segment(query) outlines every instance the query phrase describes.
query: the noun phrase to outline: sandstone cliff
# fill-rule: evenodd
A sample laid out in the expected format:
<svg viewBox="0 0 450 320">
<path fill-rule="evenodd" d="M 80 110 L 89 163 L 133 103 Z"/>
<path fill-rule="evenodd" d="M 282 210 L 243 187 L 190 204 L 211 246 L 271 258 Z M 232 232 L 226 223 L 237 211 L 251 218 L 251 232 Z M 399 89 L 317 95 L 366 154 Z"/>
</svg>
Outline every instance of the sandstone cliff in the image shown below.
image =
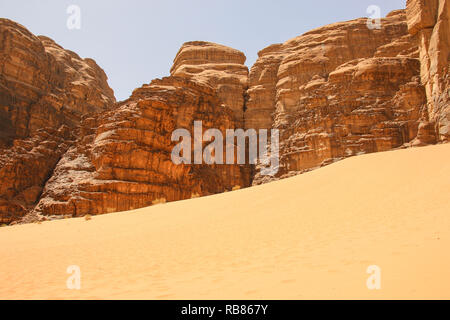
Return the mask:
<svg viewBox="0 0 450 320">
<path fill-rule="evenodd" d="M 204 83 L 213 87 L 216 91 L 222 103 L 233 110 L 235 120 L 241 129 L 244 124 L 245 95 L 248 85 L 248 69 L 244 64 L 246 57 L 242 52 L 228 47 L 212 43 L 197 41 L 185 43 L 181 48 L 175 58 L 174 63 L 171 69 L 171 75 L 183 77 L 199 83 Z"/>
<path fill-rule="evenodd" d="M 408 0 L 406 9 L 409 32 L 418 37 L 421 68 L 421 82 L 425 87 L 426 91 L 428 111 L 431 123 L 436 129 L 438 136 L 441 141 L 448 141 L 450 138 L 450 78 L 449 74 L 450 64 L 450 1 L 446 0 Z"/>
<path fill-rule="evenodd" d="M 37 130 L 48 127 L 56 128 L 63 124 L 75 127 L 79 122 L 81 115 L 90 112 L 100 111 L 115 103 L 113 91 L 107 84 L 107 77 L 101 68 L 91 59 L 82 59 L 75 53 L 64 49 L 47 37 L 36 37 L 22 26 L 8 19 L 0 19 L 0 119 L 1 123 L 0 132 L 0 146 L 9 146 L 14 138 L 25 138 Z"/>
<path fill-rule="evenodd" d="M 152 83 L 135 90 L 129 99 L 116 105 L 114 109 L 83 121 L 79 141 L 62 157 L 46 187 L 34 214 L 80 216 L 88 213 L 95 214 L 127 210 L 151 205 L 157 199 L 171 201 L 190 198 L 196 195 L 206 195 L 231 190 L 235 185 L 248 186 L 250 182 L 250 172 L 248 166 L 232 165 L 195 165 L 185 164 L 175 165 L 171 159 L 171 152 L 176 143 L 171 141 L 171 134 L 175 129 L 186 128 L 194 138 L 193 125 L 194 120 L 202 120 L 204 129 L 217 128 L 225 134 L 225 129 L 236 128 L 233 112 L 230 108 L 223 106 L 214 89 L 206 85 L 173 76 L 150 82 Z"/>
<path fill-rule="evenodd" d="M 47 37 L 36 37 L 21 25 L 7 19 L 0 19 L 0 193 L 0 223 L 8 223 L 22 216 L 33 207 L 41 192 L 46 181 L 51 175 L 56 164 L 72 142 L 72 129 L 78 126 L 82 115 L 107 109 L 115 102 L 113 91 L 108 85 L 105 73 L 92 59 L 83 59 L 73 52 L 66 50 Z"/>
<path fill-rule="evenodd" d="M 369 28 L 365 18 L 327 25 L 280 44 L 271 45 L 258 53 L 259 58 L 249 71 L 245 65 L 245 55 L 240 51 L 215 43 L 195 41 L 185 43 L 175 57 L 170 76 L 136 89 L 126 101 L 116 103 L 104 73 L 91 59 L 82 59 L 72 52 L 65 50 L 46 37 L 35 37 L 20 25 L 5 19 L 0 20 L 0 148 L 4 151 L 0 157 L 0 223 L 8 223 L 25 216 L 24 220 L 106 213 L 142 207 L 164 200 L 172 201 L 230 190 L 236 186 L 244 187 L 290 176 L 354 155 L 446 141 L 449 134 L 449 54 L 448 1 L 435 0 L 430 2 L 408 1 L 406 10 L 393 11 L 381 20 L 380 28 Z M 258 165 L 239 165 L 173 164 L 170 153 L 177 142 L 170 141 L 174 129 L 185 128 L 193 135 L 193 123 L 197 120 L 203 121 L 203 130 L 217 127 L 223 134 L 227 128 L 280 129 L 280 164 L 277 176 L 261 176 Z"/>
<path fill-rule="evenodd" d="M 405 12 L 399 9 L 381 20 L 381 27 L 377 29 L 368 28 L 367 19 L 363 18 L 330 25 L 316 29 L 282 44 L 273 45 L 259 52 L 259 58 L 250 71 L 247 108 L 245 115 L 246 127 L 278 128 L 281 132 L 280 153 L 280 169 L 276 177 L 264 177 L 257 175 L 252 183 L 256 184 L 292 175 L 336 161 L 345 157 L 366 153 L 389 150 L 410 142 L 418 136 L 419 123 L 427 121 L 425 92 L 419 81 L 420 67 L 416 37 L 408 34 Z M 427 124 L 423 124 L 416 144 L 435 142 L 434 133 Z"/>
<path fill-rule="evenodd" d="M 12 222 L 24 216 L 33 209 L 40 197 L 46 180 L 53 174 L 53 170 L 63 154 L 66 152 L 73 140 L 73 135 L 70 128 L 63 125 L 58 130 L 49 128 L 38 130 L 30 138 L 24 139 L 15 139 L 13 148 L 1 150 L 0 161 L 0 224 Z"/>
</svg>

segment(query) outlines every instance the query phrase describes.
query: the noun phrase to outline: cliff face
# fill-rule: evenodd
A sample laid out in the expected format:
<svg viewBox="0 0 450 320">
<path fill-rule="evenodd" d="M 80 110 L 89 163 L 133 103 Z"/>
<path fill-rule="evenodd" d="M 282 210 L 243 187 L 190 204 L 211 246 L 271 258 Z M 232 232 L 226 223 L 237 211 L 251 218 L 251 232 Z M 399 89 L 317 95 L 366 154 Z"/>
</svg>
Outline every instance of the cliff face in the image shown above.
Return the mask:
<svg viewBox="0 0 450 320">
<path fill-rule="evenodd" d="M 19 218 L 32 209 L 39 197 L 46 181 L 51 175 L 56 164 L 72 142 L 72 130 L 77 127 L 83 114 L 99 111 L 107 108 L 115 102 L 113 91 L 108 85 L 105 73 L 92 59 L 83 59 L 73 52 L 64 49 L 47 37 L 36 37 L 22 26 L 8 19 L 0 19 L 0 192 L 0 223 L 8 223 Z"/>
<path fill-rule="evenodd" d="M 196 165 L 185 164 L 175 165 L 171 159 L 171 152 L 177 141 L 171 142 L 172 132 L 177 129 L 187 129 L 194 141 L 193 122 L 201 119 L 203 129 L 216 128 L 225 134 L 226 129 L 236 128 L 236 124 L 232 110 L 223 106 L 214 89 L 206 85 L 173 76 L 154 81 L 135 90 L 130 98 L 96 117 L 87 118 L 82 122 L 80 138 L 75 145 L 62 158 L 45 188 L 41 199 L 34 213 L 48 216 L 57 215 L 81 216 L 88 213 L 95 214 L 127 210 L 152 205 L 153 201 L 163 198 L 168 201 L 187 199 L 197 195 L 206 195 L 231 190 L 235 185 L 247 186 L 251 183 L 249 167 L 237 165 Z"/>
<path fill-rule="evenodd" d="M 408 0 L 406 9 L 408 26 L 410 34 L 415 35 L 418 39 L 421 69 L 420 73 L 421 77 L 421 81 L 426 90 L 427 106 L 431 121 L 435 127 L 439 140 L 447 142 L 450 138 L 450 79 L 449 75 L 450 63 L 450 1 L 446 0 Z"/>
<path fill-rule="evenodd" d="M 226 129 L 242 128 L 243 119 L 244 95 L 249 70 L 244 66 L 245 56 L 239 51 L 220 45 L 204 42 L 188 42 L 182 46 L 175 58 L 170 77 L 154 81 L 135 90 L 129 99 L 94 117 L 87 118 L 82 122 L 80 137 L 75 145 L 62 158 L 45 188 L 41 200 L 32 214 L 36 215 L 55 216 L 59 215 L 80 216 L 88 213 L 97 214 L 126 210 L 148 206 L 159 199 L 172 201 L 227 191 L 236 186 L 249 186 L 251 181 L 251 167 L 244 165 L 173 164 L 170 153 L 178 141 L 171 141 L 172 132 L 177 129 L 187 129 L 192 137 L 191 150 L 194 145 L 194 121 L 202 121 L 203 132 L 210 128 L 219 129 L 225 137 Z M 209 142 L 202 142 L 204 147 Z"/>
<path fill-rule="evenodd" d="M 273 45 L 259 52 L 259 58 L 250 71 L 247 109 L 245 113 L 245 122 L 247 127 L 279 128 L 281 133 L 280 152 L 280 169 L 276 177 L 262 177 L 257 174 L 252 183 L 256 184 L 296 174 L 346 157 L 369 152 L 383 151 L 402 146 L 416 138 L 420 121 L 427 118 L 426 109 L 422 107 L 426 102 L 425 93 L 419 81 L 420 64 L 418 58 L 416 37 L 408 34 L 405 12 L 400 10 L 391 13 L 381 21 L 381 29 L 370 29 L 367 25 L 367 19 L 359 19 L 330 25 L 316 29 L 283 44 Z M 434 142 L 434 134 L 425 123 L 415 144 Z"/>
<path fill-rule="evenodd" d="M 327 80 L 329 74 L 341 65 L 352 60 L 377 56 L 384 57 L 392 57 L 400 55 L 414 56 L 417 47 L 415 38 L 408 35 L 404 11 L 400 10 L 392 12 L 387 18 L 381 20 L 381 29 L 370 29 L 367 25 L 367 19 L 363 18 L 329 25 L 313 30 L 282 44 L 271 45 L 258 53 L 259 58 L 250 71 L 247 110 L 245 116 L 246 126 L 271 127 L 274 121 L 274 114 L 278 108 L 283 108 L 288 112 L 296 108 L 301 94 L 301 87 L 320 83 L 320 79 Z"/>
<path fill-rule="evenodd" d="M 47 37 L 36 37 L 22 26 L 7 19 L 0 19 L 0 119 L 1 123 L 0 132 L 0 146 L 6 147 L 11 145 L 12 141 L 17 138 L 25 138 L 39 129 L 48 127 L 57 128 L 63 124 L 73 127 L 77 125 L 82 114 L 103 110 L 115 102 L 113 91 L 107 84 L 107 77 L 101 68 L 91 59 L 82 59 L 75 53 L 64 49 Z"/>
<path fill-rule="evenodd" d="M 290 176 L 354 155 L 446 141 L 449 127 L 449 54 L 448 1 L 437 0 L 429 2 L 408 1 L 406 10 L 396 10 L 381 20 L 380 29 L 369 28 L 365 18 L 333 24 L 316 29 L 281 44 L 272 45 L 260 51 L 258 59 L 249 72 L 242 52 L 222 45 L 199 41 L 185 43 L 175 57 L 170 76 L 136 89 L 128 100 L 116 104 L 103 72 L 91 59 L 82 59 L 72 52 L 65 50 L 48 38 L 34 36 L 21 26 L 8 20 L 0 20 L 0 123 L 0 147 L 4 151 L 0 157 L 0 222 L 7 223 L 25 217 L 22 221 L 30 221 L 47 216 L 77 216 L 113 212 L 148 206 L 163 199 L 172 201 L 231 190 L 235 186 L 244 187 Z M 172 131 L 185 128 L 194 141 L 193 121 L 202 121 L 203 129 L 216 128 L 225 136 L 226 129 L 280 129 L 280 163 L 276 176 L 261 176 L 258 165 L 173 164 L 170 154 L 178 141 L 171 141 Z M 210 141 L 203 141 L 204 148 Z"/>
<path fill-rule="evenodd" d="M 63 125 L 58 130 L 50 128 L 38 130 L 30 138 L 24 139 L 18 139 L 14 141 L 14 146 L 8 149 L 2 149 L 0 157 L 0 224 L 7 223 L 20 219 L 33 209 L 40 197 L 46 180 L 53 174 L 53 170 L 61 157 L 69 147 L 73 141 L 73 135 L 70 128 Z"/>
<path fill-rule="evenodd" d="M 246 57 L 242 52 L 228 47 L 212 43 L 197 41 L 185 43 L 181 48 L 175 58 L 174 63 L 171 69 L 171 75 L 189 79 L 198 83 L 203 83 L 211 86 L 215 89 L 220 100 L 223 105 L 230 108 L 234 114 L 234 118 L 239 127 L 243 128 L 244 123 L 245 95 L 248 85 L 248 69 L 244 64 Z"/>
</svg>

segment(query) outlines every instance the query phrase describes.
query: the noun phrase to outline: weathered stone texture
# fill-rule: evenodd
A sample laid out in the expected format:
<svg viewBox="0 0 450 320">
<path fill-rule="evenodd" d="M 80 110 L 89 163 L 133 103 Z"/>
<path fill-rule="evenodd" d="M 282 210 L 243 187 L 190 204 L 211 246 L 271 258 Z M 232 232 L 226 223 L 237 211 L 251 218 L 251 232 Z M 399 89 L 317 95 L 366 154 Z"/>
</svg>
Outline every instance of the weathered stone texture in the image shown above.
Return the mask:
<svg viewBox="0 0 450 320">
<path fill-rule="evenodd" d="M 308 32 L 284 43 L 272 45 L 258 52 L 258 59 L 248 72 L 243 52 L 218 44 L 200 41 L 185 42 L 175 57 L 170 76 L 136 89 L 128 100 L 116 104 L 105 74 L 91 59 L 83 59 L 71 51 L 65 50 L 49 38 L 34 36 L 23 27 L 7 19 L 0 19 L 0 149 L 3 153 L 0 157 L 0 223 L 8 223 L 25 216 L 24 221 L 49 217 L 79 216 L 127 210 L 147 206 L 162 200 L 172 201 L 222 192 L 238 185 L 243 187 L 291 176 L 355 155 L 447 141 L 450 135 L 449 78 L 449 0 L 407 0 L 407 10 L 395 10 L 381 20 L 381 28 L 369 28 L 365 18 L 331 24 Z M 225 135 L 226 129 L 280 129 L 280 161 L 278 173 L 273 177 L 260 175 L 259 166 L 241 165 L 173 164 L 170 153 L 177 142 L 171 141 L 172 131 L 182 128 L 187 129 L 193 138 L 193 121 L 202 121 L 203 129 L 217 128 Z"/>
<path fill-rule="evenodd" d="M 182 77 L 211 86 L 215 89 L 222 103 L 233 110 L 235 120 L 240 127 L 243 127 L 243 116 L 245 99 L 245 92 L 248 86 L 248 68 L 244 65 L 246 58 L 242 52 L 225 46 L 208 42 L 194 41 L 183 44 L 176 56 L 171 71 L 171 75 Z"/>
<path fill-rule="evenodd" d="M 34 206 L 46 181 L 51 175 L 56 164 L 73 140 L 72 132 L 79 124 L 82 115 L 107 109 L 115 102 L 113 91 L 108 85 L 105 73 L 92 59 L 83 59 L 73 52 L 66 50 L 47 37 L 35 36 L 21 25 L 10 20 L 0 18 L 0 222 L 8 223 L 21 217 Z"/>
<path fill-rule="evenodd" d="M 408 33 L 404 9 L 392 12 L 382 20 L 380 29 L 369 29 L 365 18 L 333 24 L 313 30 L 282 44 L 273 45 L 259 52 L 259 58 L 250 71 L 247 109 L 245 113 L 245 127 L 276 128 L 281 130 L 280 157 L 280 170 L 274 178 L 257 175 L 252 183 L 256 184 L 292 175 L 324 165 L 349 156 L 365 153 L 383 151 L 399 147 L 414 140 L 415 145 L 434 142 L 434 132 L 425 123 L 428 116 L 423 106 L 426 102 L 425 93 L 418 78 L 420 70 L 416 37 Z M 420 122 L 424 122 L 421 128 L 420 141 L 416 139 Z"/>
<path fill-rule="evenodd" d="M 450 64 L 450 1 L 446 0 L 408 0 L 406 9 L 409 32 L 419 38 L 418 39 L 421 67 L 421 80 L 426 90 L 429 117 L 437 132 L 439 140 L 444 141 L 450 140 L 450 78 L 449 74 Z"/>
<path fill-rule="evenodd" d="M 232 109 L 222 106 L 214 88 L 178 77 L 169 77 L 161 80 L 154 80 L 151 84 L 135 90 L 130 98 L 108 111 L 95 118 L 88 118 L 83 121 L 81 136 L 76 145 L 69 150 L 58 164 L 44 191 L 43 195 L 36 209 L 36 213 L 46 215 L 65 215 L 78 216 L 86 214 L 99 214 L 132 209 L 152 205 L 153 201 L 163 198 L 168 201 L 192 198 L 195 194 L 206 195 L 231 190 L 235 185 L 248 186 L 250 182 L 250 172 L 248 166 L 232 165 L 203 165 L 174 164 L 171 159 L 171 152 L 176 143 L 171 141 L 172 132 L 177 129 L 186 128 L 194 141 L 193 125 L 195 120 L 202 120 L 203 129 L 216 128 L 223 132 L 236 126 Z"/>
</svg>

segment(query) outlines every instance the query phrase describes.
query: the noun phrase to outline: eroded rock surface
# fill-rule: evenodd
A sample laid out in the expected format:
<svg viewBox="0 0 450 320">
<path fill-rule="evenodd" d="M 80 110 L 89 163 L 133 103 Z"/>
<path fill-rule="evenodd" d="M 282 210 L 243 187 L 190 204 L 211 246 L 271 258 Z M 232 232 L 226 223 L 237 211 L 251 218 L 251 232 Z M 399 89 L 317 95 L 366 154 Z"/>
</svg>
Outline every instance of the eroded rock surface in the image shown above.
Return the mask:
<svg viewBox="0 0 450 320">
<path fill-rule="evenodd" d="M 208 42 L 194 41 L 183 44 L 176 56 L 171 71 L 171 75 L 182 77 L 211 86 L 215 89 L 222 103 L 233 110 L 234 117 L 238 125 L 242 128 L 244 123 L 245 95 L 248 84 L 248 68 L 244 65 L 246 58 L 242 52 L 225 46 Z"/>
<path fill-rule="evenodd" d="M 449 74 L 450 64 L 450 1 L 446 0 L 408 0 L 406 9 L 409 32 L 418 37 L 418 42 L 420 55 L 421 71 L 421 81 L 426 90 L 428 111 L 431 123 L 433 124 L 437 132 L 439 140 L 444 141 L 450 140 L 450 78 Z"/>
<path fill-rule="evenodd" d="M 43 36 L 35 36 L 22 26 L 8 19 L 0 19 L 0 146 L 10 146 L 14 138 L 25 138 L 37 130 L 48 127 L 57 128 L 62 125 L 76 126 L 83 114 L 104 110 L 115 102 L 113 91 L 107 84 L 107 77 L 101 68 L 91 58 L 83 59 L 73 52 L 62 48 L 52 40 Z"/>
<path fill-rule="evenodd" d="M 281 44 L 274 44 L 260 51 L 258 59 L 249 72 L 242 52 L 219 44 L 197 41 L 184 43 L 175 57 L 170 77 L 155 80 L 134 91 L 129 99 L 116 104 L 105 74 L 91 59 L 83 59 L 45 37 L 36 37 L 12 21 L 0 18 L 0 149 L 4 151 L 0 158 L 0 223 L 8 223 L 23 217 L 26 222 L 47 217 L 80 216 L 135 209 L 163 201 L 172 201 L 216 193 L 291 176 L 355 155 L 447 141 L 449 134 L 449 51 L 448 0 L 408 0 L 406 10 L 393 11 L 381 20 L 381 28 L 369 27 L 365 18 L 331 24 L 311 31 Z M 193 121 L 202 121 L 203 129 L 218 128 L 225 137 L 225 129 L 280 129 L 280 161 L 278 173 L 274 177 L 260 175 L 259 166 L 241 165 L 173 164 L 170 153 L 177 142 L 170 141 L 173 130 L 185 128 L 193 138 Z"/>
<path fill-rule="evenodd" d="M 108 85 L 105 73 L 92 59 L 82 59 L 75 53 L 64 49 L 49 38 L 41 36 L 37 37 L 19 24 L 7 19 L 0 19 L 0 223 L 8 223 L 21 217 L 34 206 L 39 197 L 46 180 L 50 177 L 56 164 L 73 140 L 72 132 L 79 124 L 82 115 L 107 109 L 115 102 L 113 91 Z"/>
<path fill-rule="evenodd" d="M 66 126 L 61 126 L 58 130 L 52 129 L 43 130 L 45 129 L 38 130 L 30 138 L 24 139 L 16 139 L 12 148 L 2 150 L 0 157 L 0 175 L 1 179 L 0 188 L 0 224 L 13 222 L 23 217 L 34 208 L 41 195 L 45 181 L 52 175 L 55 166 L 74 140 L 72 130 Z"/>
<path fill-rule="evenodd" d="M 433 143 L 435 138 L 433 130 L 427 123 L 428 117 L 424 90 L 419 80 L 420 68 L 416 36 L 409 34 L 404 9 L 392 12 L 381 21 L 381 29 L 369 28 L 365 18 L 330 25 L 316 29 L 282 44 L 273 45 L 259 52 L 259 58 L 250 71 L 247 109 L 245 113 L 246 128 L 279 128 L 281 133 L 280 152 L 280 169 L 275 179 L 292 175 L 353 155 L 387 150 L 401 146 L 414 140 L 414 144 Z M 253 184 L 271 181 L 272 177 L 263 177 L 256 174 Z M 416 139 L 421 122 L 420 140 Z"/>
<path fill-rule="evenodd" d="M 82 124 L 82 134 L 76 145 L 69 150 L 58 164 L 44 191 L 36 210 L 36 214 L 80 216 L 86 214 L 99 214 L 133 209 L 151 205 L 156 200 L 171 201 L 190 198 L 197 195 L 206 195 L 230 190 L 235 186 L 248 186 L 250 182 L 250 172 L 248 166 L 232 165 L 182 164 L 177 165 L 172 162 L 171 157 L 172 148 L 179 142 L 171 142 L 172 131 L 179 129 L 186 128 L 194 139 L 193 125 L 195 120 L 201 120 L 203 129 L 216 128 L 222 131 L 225 137 L 225 130 L 237 127 L 231 108 L 223 106 L 215 91 L 212 87 L 174 76 L 150 82 L 152 83 L 135 90 L 129 99 L 97 117 L 85 119 Z"/>
</svg>

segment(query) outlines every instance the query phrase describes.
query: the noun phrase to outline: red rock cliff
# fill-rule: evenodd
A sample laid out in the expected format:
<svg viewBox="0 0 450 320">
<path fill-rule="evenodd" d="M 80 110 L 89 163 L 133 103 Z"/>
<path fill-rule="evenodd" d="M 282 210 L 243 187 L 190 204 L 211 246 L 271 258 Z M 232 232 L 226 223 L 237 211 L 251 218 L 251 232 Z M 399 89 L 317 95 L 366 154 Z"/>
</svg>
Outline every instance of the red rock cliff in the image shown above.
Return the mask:
<svg viewBox="0 0 450 320">
<path fill-rule="evenodd" d="M 446 0 L 408 0 L 406 12 L 409 32 L 418 37 L 421 69 L 420 74 L 422 83 L 425 87 L 426 91 L 428 112 L 430 116 L 431 123 L 435 128 L 438 136 L 441 141 L 446 141 L 450 140 L 450 78 L 449 74 L 450 64 L 450 1 Z"/>
<path fill-rule="evenodd" d="M 242 52 L 228 47 L 212 43 L 199 41 L 185 43 L 180 49 L 174 60 L 173 66 L 171 69 L 171 75 L 183 77 L 200 83 L 204 83 L 213 87 L 222 103 L 233 111 L 236 122 L 242 129 L 244 122 L 244 111 L 245 95 L 248 84 L 248 69 L 244 64 L 246 57 Z"/>
<path fill-rule="evenodd" d="M 420 64 L 416 37 L 408 33 L 405 10 L 397 10 L 382 19 L 380 29 L 370 29 L 365 18 L 333 24 L 313 30 L 282 44 L 273 45 L 259 52 L 259 58 L 250 71 L 247 108 L 245 115 L 246 127 L 280 128 L 280 169 L 275 179 L 300 173 L 349 156 L 392 149 L 413 141 L 417 144 L 434 142 L 434 133 L 426 123 L 427 115 L 425 92 L 419 80 Z M 262 177 L 257 173 L 253 183 L 256 184 L 272 180 L 272 177 Z M 418 138 L 419 125 L 424 121 Z"/>
<path fill-rule="evenodd" d="M 82 59 L 72 52 L 65 50 L 47 38 L 34 36 L 21 26 L 5 19 L 0 20 L 0 123 L 0 148 L 4 148 L 0 160 L 0 222 L 11 222 L 26 215 L 25 221 L 49 217 L 100 214 L 148 206 L 163 199 L 171 201 L 230 190 L 237 185 L 244 187 L 294 175 L 350 156 L 448 140 L 449 118 L 449 73 L 448 0 L 412 1 L 407 2 L 407 10 L 393 11 L 381 20 L 380 28 L 369 28 L 365 18 L 332 24 L 313 30 L 282 44 L 272 45 L 260 51 L 258 59 L 249 72 L 242 52 L 222 45 L 201 41 L 185 42 L 175 57 L 170 76 L 136 89 L 127 101 L 114 104 L 114 97 L 103 72 L 91 59 Z M 276 177 L 260 176 L 258 165 L 174 165 L 169 154 L 176 143 L 170 140 L 174 129 L 186 128 L 193 137 L 193 124 L 197 119 L 203 121 L 203 129 L 218 128 L 223 134 L 227 128 L 280 129 L 280 166 Z"/>
<path fill-rule="evenodd" d="M 64 156 L 58 164 L 34 213 L 49 216 L 62 215 L 79 216 L 87 214 L 99 214 L 149 206 L 156 200 L 163 198 L 168 201 L 187 199 L 196 195 L 206 195 L 231 190 L 235 185 L 248 186 L 250 182 L 250 172 L 248 166 L 232 165 L 191 165 L 187 164 L 175 165 L 171 159 L 171 152 L 176 143 L 171 141 L 172 132 L 177 129 L 186 128 L 194 138 L 193 125 L 195 120 L 202 120 L 203 129 L 216 128 L 225 134 L 225 130 L 236 127 L 233 111 L 222 104 L 213 87 L 173 76 L 150 82 L 152 83 L 135 90 L 130 98 L 96 117 L 86 118 L 83 122 L 79 140 Z"/>
<path fill-rule="evenodd" d="M 72 129 L 78 126 L 82 115 L 107 109 L 115 102 L 113 91 L 108 85 L 105 73 L 92 59 L 83 59 L 73 52 L 64 49 L 47 37 L 36 37 L 21 25 L 7 19 L 0 19 L 0 193 L 0 223 L 8 223 L 21 217 L 33 208 L 40 195 L 45 182 L 52 174 L 54 167 L 73 140 Z"/>
</svg>

